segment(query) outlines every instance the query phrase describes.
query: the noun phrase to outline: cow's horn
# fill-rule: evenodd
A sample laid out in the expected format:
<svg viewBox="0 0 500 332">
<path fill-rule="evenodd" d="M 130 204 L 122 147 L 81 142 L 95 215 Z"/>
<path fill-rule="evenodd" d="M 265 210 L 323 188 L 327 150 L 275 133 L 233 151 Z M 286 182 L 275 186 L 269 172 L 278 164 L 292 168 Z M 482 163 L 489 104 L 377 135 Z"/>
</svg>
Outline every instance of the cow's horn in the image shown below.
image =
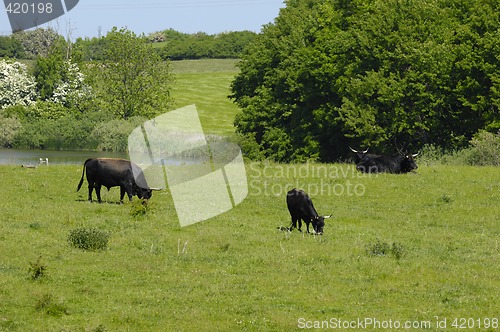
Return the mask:
<svg viewBox="0 0 500 332">
<path fill-rule="evenodd" d="M 418 156 L 420 154 L 418 153 L 414 154 L 412 154 L 413 159 L 414 158 Z"/>
<path fill-rule="evenodd" d="M 151 187 L 148 189 L 155 191 L 159 191 L 163 189 L 164 188 L 157 188 Z"/>
<path fill-rule="evenodd" d="M 350 150 L 354 152 L 354 153 L 358 153 L 365 154 L 368 152 L 369 148 L 368 148 L 365 150 L 361 152 L 357 152 L 359 151 L 353 149 L 353 148 L 349 146 Z"/>
<path fill-rule="evenodd" d="M 329 216 L 324 216 L 324 219 L 327 219 L 332 217 L 332 215 L 327 215 Z"/>
</svg>

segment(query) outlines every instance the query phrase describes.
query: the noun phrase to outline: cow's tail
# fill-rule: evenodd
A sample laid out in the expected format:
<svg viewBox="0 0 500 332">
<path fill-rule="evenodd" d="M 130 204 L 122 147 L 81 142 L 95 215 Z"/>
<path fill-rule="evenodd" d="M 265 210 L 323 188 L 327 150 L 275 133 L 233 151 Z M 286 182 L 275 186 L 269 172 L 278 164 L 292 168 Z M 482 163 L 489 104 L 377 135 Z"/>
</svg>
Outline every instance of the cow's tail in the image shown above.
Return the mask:
<svg viewBox="0 0 500 332">
<path fill-rule="evenodd" d="M 79 191 L 83 183 L 83 182 L 85 171 L 86 164 L 92 159 L 90 158 L 88 159 L 84 162 L 83 167 L 81 179 L 77 187 L 77 191 Z"/>
</svg>

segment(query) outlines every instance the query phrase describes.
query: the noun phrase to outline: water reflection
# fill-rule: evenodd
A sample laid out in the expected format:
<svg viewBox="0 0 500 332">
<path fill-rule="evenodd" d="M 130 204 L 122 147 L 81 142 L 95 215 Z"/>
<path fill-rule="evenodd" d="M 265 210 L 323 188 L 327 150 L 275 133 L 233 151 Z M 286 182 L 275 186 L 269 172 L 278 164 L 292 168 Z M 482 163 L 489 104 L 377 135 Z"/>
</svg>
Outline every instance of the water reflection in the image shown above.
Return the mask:
<svg viewBox="0 0 500 332">
<path fill-rule="evenodd" d="M 28 150 L 6 149 L 0 149 L 0 164 L 23 165 L 37 165 L 41 157 L 44 161 L 47 157 L 50 164 L 83 164 L 84 161 L 89 158 L 105 157 L 112 158 L 123 158 L 128 159 L 128 156 L 126 152 L 105 152 L 83 151 L 61 151 L 39 150 Z"/>
</svg>

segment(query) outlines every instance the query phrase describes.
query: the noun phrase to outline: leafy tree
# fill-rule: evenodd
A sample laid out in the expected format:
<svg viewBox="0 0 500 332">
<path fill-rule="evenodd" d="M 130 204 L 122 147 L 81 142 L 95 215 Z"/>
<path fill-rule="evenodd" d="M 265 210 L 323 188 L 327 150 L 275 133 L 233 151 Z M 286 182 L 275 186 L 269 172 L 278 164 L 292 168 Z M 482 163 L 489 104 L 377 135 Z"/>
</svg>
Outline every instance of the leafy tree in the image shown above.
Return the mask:
<svg viewBox="0 0 500 332">
<path fill-rule="evenodd" d="M 123 29 L 114 28 L 106 35 L 107 46 L 105 53 L 105 60 L 101 62 L 91 62 L 88 67 L 91 77 L 90 83 L 93 87 L 98 99 L 102 101 L 101 107 L 114 113 L 117 118 L 127 119 L 134 116 L 152 117 L 170 109 L 172 100 L 171 95 L 171 89 L 173 78 L 169 62 L 162 61 L 145 37 L 137 37 L 133 32 Z"/>
<path fill-rule="evenodd" d="M 53 95 L 57 85 L 61 81 L 66 70 L 65 62 L 61 54 L 57 52 L 55 52 L 46 56 L 41 56 L 37 57 L 34 70 L 34 74 L 37 84 L 37 91 L 41 100 L 49 100 Z"/>
<path fill-rule="evenodd" d="M 108 39 L 103 37 L 101 38 L 83 38 L 77 38 L 73 46 L 73 58 L 78 60 L 76 62 L 83 61 L 100 61 L 104 60 L 108 42 Z"/>
<path fill-rule="evenodd" d="M 235 32 L 231 32 L 223 33 L 213 36 L 212 45 L 211 44 L 212 54 L 212 58 L 239 58 L 242 53 L 247 45 L 255 38 L 256 34 L 250 31 L 239 31 Z"/>
<path fill-rule="evenodd" d="M 31 105 L 36 99 L 35 79 L 29 74 L 25 65 L 21 63 L 5 60 L 0 60 L 0 109 L 15 105 Z"/>
<path fill-rule="evenodd" d="M 56 31 L 51 28 L 35 28 L 37 29 L 18 32 L 12 35 L 13 38 L 21 43 L 27 57 L 33 59 L 39 56 L 46 57 L 53 52 L 54 47 L 59 47 L 62 51 L 66 45 L 64 37 L 60 36 Z"/>
<path fill-rule="evenodd" d="M 4 57 L 15 58 L 19 59 L 24 57 L 25 56 L 23 47 L 20 41 L 16 39 L 15 39 L 11 36 L 0 36 L 0 57 Z"/>
<path fill-rule="evenodd" d="M 499 3 L 491 0 L 462 1 L 456 0 L 407 1 L 403 0 L 345 1 L 289 0 L 274 23 L 265 27 L 262 34 L 248 47 L 239 65 L 242 70 L 232 83 L 232 97 L 242 110 L 235 120 L 237 131 L 248 138 L 253 138 L 267 157 L 279 160 L 297 160 L 312 159 L 333 160 L 348 157 L 348 146 L 376 146 L 380 151 L 394 152 L 395 147 L 405 146 L 414 149 L 426 144 L 434 144 L 443 148 L 454 148 L 466 146 L 471 137 L 481 128 L 496 128 L 499 121 L 499 67 L 500 28 Z"/>
<path fill-rule="evenodd" d="M 209 35 L 201 32 L 194 34 L 186 34 L 170 29 L 161 33 L 165 41 L 162 43 L 157 43 L 156 48 L 159 54 L 165 59 L 177 60 L 186 59 L 215 58 L 239 58 L 244 49 L 257 35 L 253 32 L 247 31 L 229 32 L 213 35 Z M 150 39 L 155 37 L 157 35 L 151 35 Z"/>
<path fill-rule="evenodd" d="M 65 61 L 63 67 L 62 76 L 60 80 L 56 82 L 51 101 L 62 105 L 70 109 L 85 111 L 86 105 L 91 102 L 93 95 L 91 87 L 87 83 L 84 75 L 77 64 L 70 61 Z"/>
</svg>

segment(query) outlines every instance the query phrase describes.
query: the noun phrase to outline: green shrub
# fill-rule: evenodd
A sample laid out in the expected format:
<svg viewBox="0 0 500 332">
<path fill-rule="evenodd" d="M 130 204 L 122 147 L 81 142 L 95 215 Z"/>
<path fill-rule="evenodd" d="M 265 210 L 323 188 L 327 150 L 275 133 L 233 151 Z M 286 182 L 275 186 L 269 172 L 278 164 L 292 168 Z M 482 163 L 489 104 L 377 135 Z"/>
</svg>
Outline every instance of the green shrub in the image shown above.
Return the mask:
<svg viewBox="0 0 500 332">
<path fill-rule="evenodd" d="M 69 244 L 77 248 L 85 250 L 101 250 L 107 248 L 108 242 L 110 235 L 106 232 L 93 228 L 85 229 L 87 228 L 79 228 L 71 231 L 68 237 Z"/>
<path fill-rule="evenodd" d="M 471 141 L 471 148 L 467 149 L 465 153 L 465 162 L 470 165 L 477 166 L 500 166 L 500 130 L 496 135 L 492 133 L 484 131 L 477 133 Z"/>
<path fill-rule="evenodd" d="M 419 152 L 417 163 L 420 165 L 430 165 L 441 164 L 443 163 L 443 159 L 445 155 L 445 151 L 443 149 L 431 144 L 425 144 Z"/>
<path fill-rule="evenodd" d="M 112 120 L 108 122 L 103 122 L 96 125 L 90 136 L 94 137 L 99 142 L 97 149 L 101 151 L 126 151 L 128 144 L 128 136 L 135 128 L 143 123 L 147 119 L 140 117 L 133 117 L 127 120 L 119 119 Z"/>
<path fill-rule="evenodd" d="M 138 217 L 143 216 L 146 214 L 149 209 L 149 205 L 147 200 L 139 199 L 141 200 L 135 200 L 130 203 L 130 210 L 129 214 L 134 217 Z"/>
<path fill-rule="evenodd" d="M 12 143 L 16 134 L 21 130 L 22 126 L 21 122 L 17 118 L 5 117 L 0 113 L 0 147 L 5 147 L 7 148 L 12 147 Z"/>
</svg>

